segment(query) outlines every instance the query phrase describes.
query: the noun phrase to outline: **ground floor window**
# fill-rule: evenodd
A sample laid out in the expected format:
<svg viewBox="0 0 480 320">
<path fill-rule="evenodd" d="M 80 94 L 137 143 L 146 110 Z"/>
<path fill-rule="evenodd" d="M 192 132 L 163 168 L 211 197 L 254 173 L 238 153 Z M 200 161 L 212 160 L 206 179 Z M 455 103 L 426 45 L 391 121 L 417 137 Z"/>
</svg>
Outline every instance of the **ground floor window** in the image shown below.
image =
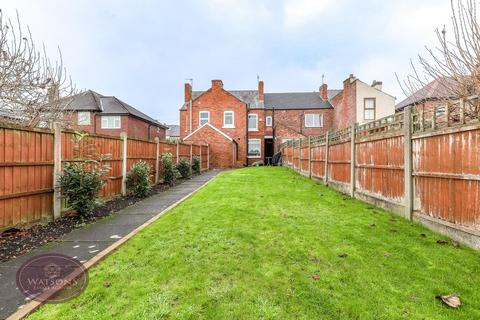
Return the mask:
<svg viewBox="0 0 480 320">
<path fill-rule="evenodd" d="M 261 156 L 261 140 L 259 139 L 248 139 L 248 157 L 256 158 L 260 158 Z"/>
</svg>

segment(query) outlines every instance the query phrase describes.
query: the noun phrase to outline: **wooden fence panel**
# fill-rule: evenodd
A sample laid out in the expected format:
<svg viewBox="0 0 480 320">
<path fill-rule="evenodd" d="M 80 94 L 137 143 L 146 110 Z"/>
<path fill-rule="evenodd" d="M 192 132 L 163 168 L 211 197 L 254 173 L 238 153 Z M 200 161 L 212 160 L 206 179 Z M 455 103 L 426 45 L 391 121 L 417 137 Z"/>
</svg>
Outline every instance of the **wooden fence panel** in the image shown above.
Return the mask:
<svg viewBox="0 0 480 320">
<path fill-rule="evenodd" d="M 202 145 L 201 148 L 201 170 L 208 170 L 209 162 L 208 158 L 209 156 L 209 147 L 206 145 Z"/>
<path fill-rule="evenodd" d="M 346 141 L 329 146 L 329 152 L 328 167 L 329 165 L 328 174 L 328 180 L 333 182 L 345 184 L 349 184 L 351 182 L 350 171 L 351 155 L 350 157 L 351 149 L 351 141 Z"/>
<path fill-rule="evenodd" d="M 356 190 L 363 193 L 400 204 L 404 201 L 404 173 L 403 169 L 404 165 L 404 136 L 399 134 L 392 136 L 388 136 L 380 138 L 376 137 L 365 139 L 357 142 L 355 159 L 356 165 Z"/>
<path fill-rule="evenodd" d="M 178 146 L 179 156 L 178 154 L 179 159 L 184 158 L 190 160 L 190 144 L 179 143 Z"/>
<path fill-rule="evenodd" d="M 136 139 L 127 139 L 127 172 L 131 170 L 132 166 L 136 163 L 142 161 L 146 162 L 150 166 L 151 172 L 150 181 L 152 184 L 155 183 L 155 179 L 156 171 L 155 172 L 156 164 L 156 142 L 144 140 Z"/>
<path fill-rule="evenodd" d="M 413 138 L 412 146 L 414 159 L 413 164 L 414 186 L 414 209 L 428 216 L 464 226 L 471 226 L 480 230 L 480 128 L 471 130 L 448 132 L 435 135 L 422 135 Z"/>
<path fill-rule="evenodd" d="M 316 145 L 312 146 L 312 154 L 311 158 L 312 164 L 311 163 L 312 169 L 312 177 L 319 179 L 324 179 L 325 168 L 326 148 L 325 144 L 323 145 Z"/>
<path fill-rule="evenodd" d="M 0 230 L 17 225 L 34 223 L 50 217 L 53 209 L 53 134 L 47 131 L 35 130 L 28 131 L 21 128 L 0 127 Z"/>
<path fill-rule="evenodd" d="M 309 150 L 308 141 L 306 138 L 303 144 L 302 143 L 301 152 L 301 173 L 305 175 L 308 175 L 309 173 Z"/>
</svg>

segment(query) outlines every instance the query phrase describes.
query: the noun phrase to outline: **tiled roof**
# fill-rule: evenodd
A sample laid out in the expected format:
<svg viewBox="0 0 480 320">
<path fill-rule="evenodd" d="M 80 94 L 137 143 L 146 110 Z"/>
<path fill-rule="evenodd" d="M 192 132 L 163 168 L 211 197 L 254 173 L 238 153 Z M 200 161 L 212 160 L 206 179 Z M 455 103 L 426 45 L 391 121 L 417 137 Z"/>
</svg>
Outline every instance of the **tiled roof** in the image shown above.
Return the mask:
<svg viewBox="0 0 480 320">
<path fill-rule="evenodd" d="M 123 101 L 113 96 L 104 96 L 92 90 L 88 90 L 78 94 L 68 99 L 66 110 L 83 111 L 97 111 L 103 114 L 127 115 L 131 115 L 166 129 L 167 127 L 156 120 L 147 115 Z"/>
<path fill-rule="evenodd" d="M 258 90 L 229 90 L 228 92 L 247 104 L 249 104 L 250 108 L 268 108 L 297 109 L 319 109 L 332 108 L 332 105 L 327 101 L 321 99 L 318 92 L 303 92 L 281 93 L 265 93 L 264 96 L 265 100 L 263 104 L 258 98 Z M 343 90 L 328 90 L 328 99 L 331 99 Z M 192 99 L 195 99 L 202 95 L 206 91 L 192 91 Z M 186 109 L 185 104 L 181 109 Z"/>
<path fill-rule="evenodd" d="M 432 81 L 428 84 L 413 94 L 397 104 L 394 108 L 398 111 L 403 110 L 405 107 L 410 106 L 422 101 L 428 100 L 432 100 L 446 98 L 451 98 L 454 94 L 454 90 L 450 90 L 447 88 L 454 88 L 457 86 L 457 82 L 450 78 L 443 78 Z"/>
<path fill-rule="evenodd" d="M 291 93 L 271 93 L 265 94 L 265 108 L 292 109 L 324 109 L 333 108 L 329 101 L 321 99 L 318 92 L 293 92 Z"/>
<path fill-rule="evenodd" d="M 168 128 L 166 132 L 166 136 L 173 137 L 179 137 L 180 135 L 180 126 L 178 125 L 166 125 Z"/>
</svg>

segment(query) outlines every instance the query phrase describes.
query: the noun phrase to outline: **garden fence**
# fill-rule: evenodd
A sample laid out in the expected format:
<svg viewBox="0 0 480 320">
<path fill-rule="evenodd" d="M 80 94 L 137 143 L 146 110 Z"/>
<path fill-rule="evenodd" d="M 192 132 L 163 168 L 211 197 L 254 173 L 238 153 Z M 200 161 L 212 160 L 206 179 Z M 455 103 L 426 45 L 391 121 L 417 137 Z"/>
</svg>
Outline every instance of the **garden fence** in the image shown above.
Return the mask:
<svg viewBox="0 0 480 320">
<path fill-rule="evenodd" d="M 61 130 L 58 126 L 53 130 L 27 128 L 5 124 L 0 124 L 0 231 L 14 227 L 19 227 L 60 217 L 62 209 L 65 205 L 65 201 L 61 199 L 57 176 L 61 173 L 62 165 L 68 162 L 86 161 L 76 153 L 76 149 L 87 146 L 99 154 L 108 155 L 103 162 L 111 167 L 106 183 L 99 193 L 102 198 L 106 199 L 126 193 L 125 182 L 126 174 L 137 161 L 146 161 L 152 169 L 151 184 L 162 182 L 163 172 L 161 161 L 161 154 L 171 153 L 175 164 L 183 157 L 193 160 L 195 156 L 200 157 L 201 171 L 209 169 L 209 145 L 188 144 L 179 142 L 175 143 L 157 140 L 153 141 L 129 138 L 124 134 L 120 137 L 90 134 L 77 145 L 73 140 L 75 131 Z"/>
<path fill-rule="evenodd" d="M 418 221 L 436 230 L 475 247 L 480 248 L 480 111 L 478 98 L 472 98 L 450 102 L 446 107 L 437 107 L 428 111 L 419 111 L 409 108 L 402 112 L 362 125 L 355 125 L 340 131 L 330 132 L 325 135 L 291 140 L 281 145 L 283 165 L 360 199 L 400 213 L 408 219 Z"/>
</svg>

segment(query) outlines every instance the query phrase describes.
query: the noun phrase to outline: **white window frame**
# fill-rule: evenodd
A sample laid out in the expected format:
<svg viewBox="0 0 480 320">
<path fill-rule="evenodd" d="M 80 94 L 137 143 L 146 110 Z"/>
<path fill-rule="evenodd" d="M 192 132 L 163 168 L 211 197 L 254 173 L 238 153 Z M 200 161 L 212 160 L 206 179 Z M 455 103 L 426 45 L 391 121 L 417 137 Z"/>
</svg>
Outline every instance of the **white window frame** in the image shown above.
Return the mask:
<svg viewBox="0 0 480 320">
<path fill-rule="evenodd" d="M 261 158 L 262 156 L 262 146 L 261 139 L 253 138 L 255 139 L 248 139 L 247 152 L 247 157 L 250 158 Z M 257 155 L 250 155 L 249 153 L 250 149 L 251 142 L 258 143 L 259 147 L 258 146 L 259 154 Z"/>
<path fill-rule="evenodd" d="M 291 141 L 295 138 L 282 138 L 282 142 L 280 143 L 284 143 L 290 141 Z"/>
<path fill-rule="evenodd" d="M 223 112 L 223 128 L 235 128 L 235 122 L 234 111 L 228 110 Z M 232 124 L 226 124 L 226 116 L 227 114 L 231 114 L 232 118 Z"/>
<path fill-rule="evenodd" d="M 254 114 L 255 113 L 251 114 L 248 114 L 247 122 L 248 130 L 249 131 L 258 131 L 258 114 Z M 256 126 L 254 127 L 250 127 L 250 117 L 254 117 L 255 118 Z"/>
<path fill-rule="evenodd" d="M 272 116 L 266 116 L 266 118 L 265 122 L 267 127 L 272 127 L 273 123 L 273 120 Z"/>
<path fill-rule="evenodd" d="M 323 114 L 305 114 L 304 117 L 304 124 L 306 128 L 318 128 L 323 127 Z M 310 117 L 312 117 L 312 125 L 308 125 L 307 123 L 307 119 Z M 315 125 L 315 116 L 318 116 L 318 125 Z"/>
<path fill-rule="evenodd" d="M 104 129 L 120 129 L 121 127 L 121 117 L 119 116 L 109 116 L 103 115 L 105 116 L 101 116 L 101 128 Z M 109 123 L 109 119 L 111 119 L 112 123 Z M 118 126 L 117 124 L 118 122 Z"/>
<path fill-rule="evenodd" d="M 199 126 L 205 125 L 203 124 L 202 123 L 202 118 L 203 120 L 205 119 L 201 117 L 202 113 L 206 113 L 207 115 L 207 122 L 205 123 L 209 123 L 210 121 L 210 112 L 205 110 L 201 111 L 199 111 Z"/>
<path fill-rule="evenodd" d="M 435 116 L 438 117 L 444 116 L 446 115 L 446 111 L 447 105 L 445 104 L 441 104 L 443 105 L 437 105 L 435 108 Z"/>
<path fill-rule="evenodd" d="M 372 121 L 376 120 L 376 98 L 374 97 L 365 97 L 364 100 L 363 117 L 365 121 Z M 373 101 L 373 108 L 368 108 L 367 110 L 367 100 L 372 101 Z M 372 112 L 373 114 L 373 118 L 367 118 L 366 115 L 367 111 Z"/>
<path fill-rule="evenodd" d="M 90 111 L 78 111 L 77 114 L 77 125 L 89 125 L 91 124 L 91 120 Z M 81 119 L 82 114 L 87 119 L 89 120 Z M 83 121 L 84 120 L 86 121 Z"/>
</svg>

